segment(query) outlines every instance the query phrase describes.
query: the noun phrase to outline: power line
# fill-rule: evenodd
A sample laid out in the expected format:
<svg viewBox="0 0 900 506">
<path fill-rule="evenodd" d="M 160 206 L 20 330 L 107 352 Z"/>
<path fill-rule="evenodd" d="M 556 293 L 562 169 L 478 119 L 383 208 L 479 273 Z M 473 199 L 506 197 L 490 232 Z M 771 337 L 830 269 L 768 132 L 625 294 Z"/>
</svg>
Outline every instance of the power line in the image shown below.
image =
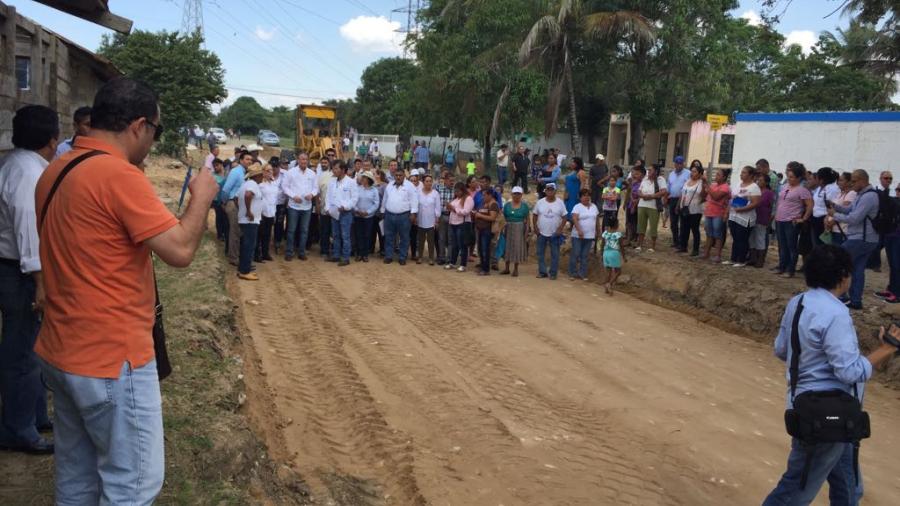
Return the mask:
<svg viewBox="0 0 900 506">
<path fill-rule="evenodd" d="M 313 16 L 321 19 L 327 22 L 340 26 L 342 23 L 323 16 L 312 10 L 287 0 L 281 0 L 282 2 L 307 13 Z"/>
<path fill-rule="evenodd" d="M 309 96 L 289 94 L 269 92 L 261 90 L 240 87 L 226 86 L 227 89 L 231 90 L 240 91 L 265 95 L 274 96 L 303 99 L 322 100 L 327 100 L 338 99 L 335 97 L 331 97 Z"/>
<path fill-rule="evenodd" d="M 233 85 L 240 87 L 245 87 L 265 89 L 276 91 L 284 91 L 300 93 L 338 93 L 351 95 L 356 92 L 349 92 L 342 90 L 336 90 L 332 89 L 328 90 L 304 89 L 300 89 L 295 87 L 285 87 L 267 86 L 269 85 L 261 86 L 249 84 L 236 83 Z"/>
<path fill-rule="evenodd" d="M 344 0 L 348 3 L 352 5 L 363 9 L 376 16 L 380 16 L 382 14 L 380 14 L 358 0 Z"/>
</svg>

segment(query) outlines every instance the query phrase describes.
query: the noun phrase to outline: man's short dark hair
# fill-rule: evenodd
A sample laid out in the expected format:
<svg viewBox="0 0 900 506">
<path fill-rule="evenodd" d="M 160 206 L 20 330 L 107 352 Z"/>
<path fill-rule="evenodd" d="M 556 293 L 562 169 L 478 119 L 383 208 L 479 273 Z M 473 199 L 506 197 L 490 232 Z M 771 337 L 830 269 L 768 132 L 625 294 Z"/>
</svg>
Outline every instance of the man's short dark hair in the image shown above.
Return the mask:
<svg viewBox="0 0 900 506">
<path fill-rule="evenodd" d="M 238 161 L 242 161 L 245 156 L 250 156 L 252 159 L 252 154 L 248 151 L 244 150 L 240 152 L 240 153 L 238 156 Z"/>
<path fill-rule="evenodd" d="M 74 123 L 80 123 L 87 119 L 91 118 L 92 112 L 92 108 L 89 106 L 82 106 L 77 109 L 74 113 L 73 118 Z"/>
<path fill-rule="evenodd" d="M 60 131 L 58 114 L 50 108 L 40 105 L 29 105 L 21 108 L 17 111 L 13 119 L 13 131 L 12 142 L 15 147 L 34 151 L 46 147 L 52 139 L 58 139 Z"/>
<path fill-rule="evenodd" d="M 769 168 L 769 162 L 764 158 L 762 158 L 757 161 L 755 165 L 758 167 L 762 167 Z"/>
<path fill-rule="evenodd" d="M 482 175 L 480 178 L 481 181 L 490 183 L 492 181 L 490 176 L 488 175 Z"/>
<path fill-rule="evenodd" d="M 91 114 L 91 128 L 115 132 L 122 132 L 134 121 L 140 118 L 146 118 L 151 121 L 157 117 L 159 111 L 158 106 L 158 95 L 152 88 L 140 81 L 129 78 L 121 77 L 110 81 L 103 85 L 96 94 Z"/>
<path fill-rule="evenodd" d="M 837 287 L 843 280 L 851 275 L 852 269 L 852 262 L 850 254 L 843 248 L 832 245 L 818 245 L 808 254 L 804 263 L 804 273 L 807 286 L 811 288 L 820 288 L 831 290 Z"/>
<path fill-rule="evenodd" d="M 213 166 L 218 165 L 223 165 L 224 167 L 224 161 L 220 159 L 216 158 L 215 158 L 212 163 Z"/>
</svg>

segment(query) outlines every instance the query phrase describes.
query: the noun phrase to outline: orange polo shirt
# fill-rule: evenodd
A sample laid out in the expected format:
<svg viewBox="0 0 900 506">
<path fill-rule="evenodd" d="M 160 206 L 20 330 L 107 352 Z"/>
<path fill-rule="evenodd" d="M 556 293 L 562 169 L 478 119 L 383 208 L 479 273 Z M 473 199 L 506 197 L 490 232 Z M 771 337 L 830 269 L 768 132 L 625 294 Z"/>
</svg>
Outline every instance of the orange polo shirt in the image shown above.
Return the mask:
<svg viewBox="0 0 900 506">
<path fill-rule="evenodd" d="M 83 161 L 66 176 L 53 198 L 40 231 L 40 252 L 47 298 L 43 321 L 35 348 L 36 353 L 58 369 L 74 374 L 99 378 L 117 378 L 125 360 L 135 368 L 145 365 L 154 358 L 152 335 L 155 300 L 150 249 L 143 242 L 177 225 L 178 219 L 163 205 L 143 171 L 130 163 L 120 150 L 98 139 L 78 136 L 72 150 L 49 165 L 38 182 L 36 189 L 36 210 L 40 214 L 50 189 L 63 167 L 87 150 L 101 150 L 110 154 L 96 156 Z"/>
</svg>

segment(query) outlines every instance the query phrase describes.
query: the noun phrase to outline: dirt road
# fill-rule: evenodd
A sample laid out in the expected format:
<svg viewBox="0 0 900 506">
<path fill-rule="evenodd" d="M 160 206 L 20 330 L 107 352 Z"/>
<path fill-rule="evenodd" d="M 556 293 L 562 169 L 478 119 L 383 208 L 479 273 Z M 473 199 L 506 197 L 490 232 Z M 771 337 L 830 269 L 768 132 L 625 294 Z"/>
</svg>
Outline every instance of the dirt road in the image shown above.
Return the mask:
<svg viewBox="0 0 900 506">
<path fill-rule="evenodd" d="M 671 504 L 758 505 L 783 471 L 789 441 L 783 430 L 784 368 L 767 347 L 621 294 L 609 299 L 596 284 L 534 279 L 531 265 L 520 278 L 495 276 L 485 279 L 422 265 L 353 264 L 341 269 L 314 256 L 307 262 L 277 260 L 259 266 L 260 282 L 235 283 L 245 322 L 252 336 L 248 370 L 249 408 L 276 457 L 290 463 L 318 492 L 352 504 L 523 505 Z M 900 504 L 900 478 L 895 471 L 900 444 L 892 424 L 900 420 L 898 393 L 873 385 L 866 394 L 875 437 L 863 443 L 862 458 L 867 504 Z"/>
</svg>

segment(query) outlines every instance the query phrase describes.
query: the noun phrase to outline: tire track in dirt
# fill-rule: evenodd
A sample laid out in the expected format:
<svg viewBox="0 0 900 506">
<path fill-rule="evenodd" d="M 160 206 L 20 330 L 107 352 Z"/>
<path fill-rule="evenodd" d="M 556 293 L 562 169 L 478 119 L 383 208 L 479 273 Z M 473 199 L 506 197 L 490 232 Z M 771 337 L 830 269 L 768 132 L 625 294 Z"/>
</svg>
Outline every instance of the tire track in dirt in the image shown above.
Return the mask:
<svg viewBox="0 0 900 506">
<path fill-rule="evenodd" d="M 289 290 L 281 283 L 259 282 L 255 289 L 258 303 L 249 310 L 248 325 L 255 336 L 259 334 L 268 350 L 270 385 L 277 400 L 285 404 L 283 416 L 294 421 L 284 429 L 286 444 L 297 453 L 296 461 L 307 475 L 318 475 L 324 484 L 333 475 L 349 474 L 374 480 L 378 486 L 356 481 L 353 501 L 362 504 L 380 504 L 383 497 L 387 503 L 425 505 L 412 472 L 413 464 L 405 436 L 391 429 L 379 412 L 371 395 L 343 350 L 341 332 L 326 318 L 317 318 L 318 304 Z M 283 264 L 280 269 L 282 277 L 291 274 Z"/>
</svg>

